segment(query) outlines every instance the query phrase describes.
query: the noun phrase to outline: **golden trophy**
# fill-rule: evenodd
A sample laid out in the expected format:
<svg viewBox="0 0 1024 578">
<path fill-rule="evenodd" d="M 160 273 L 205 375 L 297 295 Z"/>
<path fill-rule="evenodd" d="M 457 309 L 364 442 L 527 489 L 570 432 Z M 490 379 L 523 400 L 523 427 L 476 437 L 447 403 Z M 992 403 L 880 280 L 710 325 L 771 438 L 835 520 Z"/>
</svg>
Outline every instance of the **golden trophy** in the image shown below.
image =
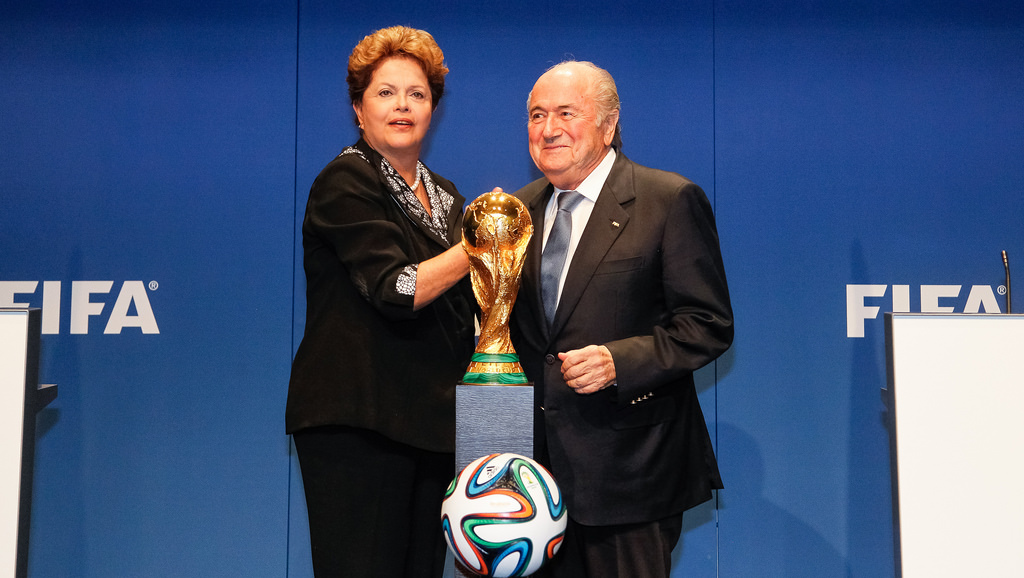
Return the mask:
<svg viewBox="0 0 1024 578">
<path fill-rule="evenodd" d="M 464 384 L 497 384 L 501 385 L 526 384 L 527 380 L 510 339 L 508 322 L 520 285 L 520 277 L 527 247 L 533 232 L 532 221 L 525 205 L 513 195 L 492 192 L 480 196 L 468 206 L 465 213 L 462 237 L 462 244 L 469 257 L 471 279 L 475 296 L 482 311 L 479 342 L 463 380 Z"/>
</svg>

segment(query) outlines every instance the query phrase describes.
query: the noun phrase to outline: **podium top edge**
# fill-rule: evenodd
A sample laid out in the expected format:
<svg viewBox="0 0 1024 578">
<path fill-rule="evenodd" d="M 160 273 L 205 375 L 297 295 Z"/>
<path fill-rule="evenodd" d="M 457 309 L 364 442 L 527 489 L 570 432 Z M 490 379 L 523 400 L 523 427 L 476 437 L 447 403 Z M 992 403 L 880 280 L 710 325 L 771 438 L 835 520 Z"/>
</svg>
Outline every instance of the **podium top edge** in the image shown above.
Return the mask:
<svg viewBox="0 0 1024 578">
<path fill-rule="evenodd" d="M 1004 318 L 1019 319 L 1024 318 L 1024 313 L 968 313 L 916 312 L 886 312 L 884 316 L 894 318 L 906 317 L 909 318 L 922 318 L 926 317 L 947 318 Z"/>
</svg>

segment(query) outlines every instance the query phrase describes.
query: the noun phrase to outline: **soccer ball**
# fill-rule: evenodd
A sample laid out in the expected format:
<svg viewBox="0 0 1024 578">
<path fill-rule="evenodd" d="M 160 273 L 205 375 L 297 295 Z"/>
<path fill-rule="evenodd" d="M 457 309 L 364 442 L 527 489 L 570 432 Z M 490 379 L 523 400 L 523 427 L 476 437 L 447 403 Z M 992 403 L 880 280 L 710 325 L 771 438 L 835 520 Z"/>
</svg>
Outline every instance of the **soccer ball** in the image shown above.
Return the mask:
<svg viewBox="0 0 1024 578">
<path fill-rule="evenodd" d="M 481 457 L 469 464 L 454 478 L 446 492 L 441 511 L 442 527 L 445 538 L 457 561 L 467 570 L 479 575 L 497 577 L 528 576 L 536 571 L 557 552 L 561 545 L 567 522 L 566 508 L 554 479 L 547 470 L 531 459 L 517 454 L 503 453 Z"/>
</svg>

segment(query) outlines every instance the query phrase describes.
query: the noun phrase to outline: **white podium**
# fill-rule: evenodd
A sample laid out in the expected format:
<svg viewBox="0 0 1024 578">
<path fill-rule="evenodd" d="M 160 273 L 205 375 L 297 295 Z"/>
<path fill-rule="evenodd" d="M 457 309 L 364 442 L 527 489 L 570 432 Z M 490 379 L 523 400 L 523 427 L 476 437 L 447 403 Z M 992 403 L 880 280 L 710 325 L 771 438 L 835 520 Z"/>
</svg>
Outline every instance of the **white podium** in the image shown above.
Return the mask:
<svg viewBox="0 0 1024 578">
<path fill-rule="evenodd" d="M 1024 315 L 886 314 L 886 333 L 889 393 L 891 397 L 894 509 L 897 550 L 897 575 L 907 578 L 980 576 L 993 577 L 1024 576 Z"/>
<path fill-rule="evenodd" d="M 38 387 L 38 369 L 40 334 L 40 309 L 0 309 L 0 575 L 26 578 L 27 571 L 36 413 L 56 397 L 57 386 Z"/>
</svg>

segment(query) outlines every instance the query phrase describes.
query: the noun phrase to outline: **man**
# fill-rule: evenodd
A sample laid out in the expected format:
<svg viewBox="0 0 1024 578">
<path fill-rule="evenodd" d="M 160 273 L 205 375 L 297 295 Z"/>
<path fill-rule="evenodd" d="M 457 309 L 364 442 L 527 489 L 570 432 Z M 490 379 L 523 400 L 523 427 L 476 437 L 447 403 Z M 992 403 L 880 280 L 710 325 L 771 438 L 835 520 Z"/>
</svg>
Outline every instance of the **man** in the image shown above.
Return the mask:
<svg viewBox="0 0 1024 578">
<path fill-rule="evenodd" d="M 536 232 L 527 252 L 519 297 L 512 316 L 513 339 L 526 373 L 536 386 L 535 456 L 552 471 L 566 499 L 570 520 L 562 550 L 546 571 L 550 576 L 623 577 L 670 576 L 672 551 L 682 531 L 682 511 L 710 499 L 712 489 L 722 487 L 715 456 L 694 387 L 693 372 L 725 352 L 733 339 L 732 314 L 713 213 L 703 190 L 680 175 L 639 166 L 619 152 L 619 102 L 614 82 L 609 73 L 587 62 L 566 62 L 549 69 L 536 83 L 528 101 L 530 154 L 545 177 L 515 192 L 530 210 Z M 575 191 L 561 209 L 557 200 L 561 191 Z"/>
</svg>

